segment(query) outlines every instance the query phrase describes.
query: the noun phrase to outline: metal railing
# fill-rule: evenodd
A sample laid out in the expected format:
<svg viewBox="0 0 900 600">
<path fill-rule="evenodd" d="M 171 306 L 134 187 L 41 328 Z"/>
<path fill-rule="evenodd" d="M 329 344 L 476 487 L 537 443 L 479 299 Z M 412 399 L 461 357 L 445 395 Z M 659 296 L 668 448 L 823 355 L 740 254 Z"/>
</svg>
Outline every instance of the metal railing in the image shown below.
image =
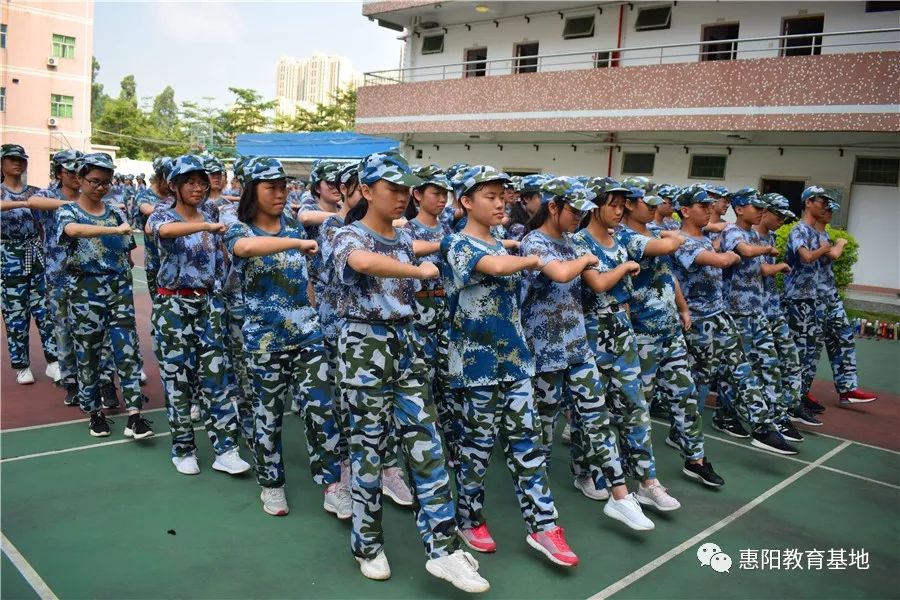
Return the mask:
<svg viewBox="0 0 900 600">
<path fill-rule="evenodd" d="M 900 50 L 900 27 L 889 28 L 772 36 L 618 48 L 604 48 L 588 51 L 479 60 L 369 72 L 364 74 L 364 85 L 381 85 L 486 76 L 599 68 L 642 66 L 701 61 L 730 60 L 870 51 Z"/>
</svg>

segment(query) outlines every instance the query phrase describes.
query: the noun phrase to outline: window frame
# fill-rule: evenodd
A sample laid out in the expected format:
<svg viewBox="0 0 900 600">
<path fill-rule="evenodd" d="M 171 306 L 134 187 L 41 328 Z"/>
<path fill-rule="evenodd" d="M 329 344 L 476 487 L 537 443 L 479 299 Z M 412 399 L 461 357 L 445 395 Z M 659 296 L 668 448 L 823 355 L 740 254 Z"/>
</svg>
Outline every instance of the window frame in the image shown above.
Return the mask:
<svg viewBox="0 0 900 600">
<path fill-rule="evenodd" d="M 463 64 L 463 78 L 487 76 L 488 67 L 487 64 L 487 56 L 488 50 L 487 46 L 476 46 L 464 49 Z M 484 50 L 484 59 L 478 60 L 468 58 L 469 52 L 474 52 L 480 50 Z"/>
<path fill-rule="evenodd" d="M 75 37 L 62 34 L 53 33 L 51 40 L 51 56 L 55 58 L 72 60 L 76 58 L 76 45 L 77 41 Z M 71 49 L 71 55 L 68 55 L 67 49 Z M 70 39 L 72 43 L 68 43 Z"/>
<path fill-rule="evenodd" d="M 596 19 L 594 14 L 582 15 L 566 17 L 563 28 L 562 37 L 565 40 L 582 39 L 595 37 L 596 27 Z M 587 20 L 587 18 L 591 20 L 590 30 L 585 33 L 572 33 L 566 34 L 566 31 L 569 26 L 570 22 L 582 20 Z"/>
<path fill-rule="evenodd" d="M 823 40 L 821 35 L 825 29 L 825 14 L 815 14 L 813 15 L 798 15 L 782 17 L 780 31 L 780 35 L 795 35 L 786 33 L 786 29 L 789 22 L 794 21 L 821 19 L 822 25 L 822 32 L 806 34 L 812 41 L 807 48 L 808 52 L 803 54 L 788 54 L 792 47 L 786 45 L 789 40 L 781 39 L 779 45 L 779 57 L 806 56 L 816 56 L 821 55 L 823 44 Z M 796 38 L 792 41 L 799 41 L 803 38 Z"/>
<path fill-rule="evenodd" d="M 718 44 L 724 45 L 729 40 L 722 40 L 712 44 L 707 44 L 700 47 L 700 62 L 711 62 L 733 60 L 737 59 L 738 42 L 734 41 L 730 42 L 731 47 L 730 51 L 721 51 L 723 50 L 712 51 L 711 48 Z M 734 40 L 739 39 L 740 33 L 740 21 L 702 24 L 701 29 L 700 38 L 701 42 L 712 41 L 714 40 L 705 40 L 706 33 L 708 29 L 716 27 L 724 27 L 737 26 L 738 30 L 737 36 L 733 38 L 728 38 Z M 711 55 L 720 55 L 724 52 L 730 52 L 730 58 L 724 58 L 720 57 L 710 58 Z"/>
<path fill-rule="evenodd" d="M 852 183 L 854 185 L 864 185 L 888 187 L 896 187 L 900 186 L 900 157 L 878 156 L 863 156 L 857 155 L 855 160 Z M 864 181 L 859 181 L 858 179 L 860 168 L 860 160 L 872 160 L 893 161 L 897 161 L 898 165 L 897 175 L 893 183 Z"/>
<path fill-rule="evenodd" d="M 0 86 L 0 114 L 6 111 L 6 86 Z"/>
<path fill-rule="evenodd" d="M 444 52 L 444 38 L 445 34 L 441 33 L 439 34 L 427 35 L 423 35 L 422 40 L 422 44 L 420 50 L 420 55 L 425 55 L 440 54 Z M 435 39 L 436 38 L 440 38 L 440 49 L 427 51 L 425 49 L 426 42 L 431 39 Z"/>
<path fill-rule="evenodd" d="M 513 57 L 514 59 L 512 73 L 517 74 L 537 73 L 539 69 L 539 61 L 537 57 L 540 56 L 540 48 L 539 41 L 525 41 L 513 43 Z M 535 46 L 536 52 L 535 54 L 520 56 L 518 53 L 520 48 L 526 46 L 531 46 Z"/>
<path fill-rule="evenodd" d="M 0 23 L 0 49 L 6 49 L 8 42 L 8 24 L 4 23 Z"/>
<path fill-rule="evenodd" d="M 724 154 L 691 154 L 688 167 L 688 178 L 691 179 L 718 180 L 725 180 L 727 171 L 728 155 Z M 704 174 L 695 174 L 694 170 L 695 166 L 694 163 L 696 158 L 711 158 L 722 159 L 722 172 L 721 176 L 717 176 Z"/>
<path fill-rule="evenodd" d="M 652 176 L 655 169 L 655 163 L 656 153 L 652 152 L 630 151 L 623 151 L 620 166 L 620 174 L 631 176 Z M 632 170 L 626 170 L 626 159 L 630 156 L 650 156 L 652 164 L 649 172 L 640 172 Z"/>
<path fill-rule="evenodd" d="M 56 118 L 73 118 L 74 112 L 74 96 L 68 96 L 60 94 L 55 94 L 51 93 L 50 106 L 50 116 Z M 64 102 L 67 98 L 71 102 Z M 62 110 L 68 107 L 68 111 Z M 67 112 L 70 114 L 63 114 Z"/>
<path fill-rule="evenodd" d="M 671 29 L 673 4 L 661 4 L 661 5 L 641 7 L 638 8 L 638 12 L 634 22 L 634 28 L 635 32 L 642 32 Z M 641 14 L 649 11 L 662 9 L 663 8 L 668 8 L 668 18 L 664 24 L 658 25 L 646 25 L 639 28 L 638 24 Z"/>
</svg>

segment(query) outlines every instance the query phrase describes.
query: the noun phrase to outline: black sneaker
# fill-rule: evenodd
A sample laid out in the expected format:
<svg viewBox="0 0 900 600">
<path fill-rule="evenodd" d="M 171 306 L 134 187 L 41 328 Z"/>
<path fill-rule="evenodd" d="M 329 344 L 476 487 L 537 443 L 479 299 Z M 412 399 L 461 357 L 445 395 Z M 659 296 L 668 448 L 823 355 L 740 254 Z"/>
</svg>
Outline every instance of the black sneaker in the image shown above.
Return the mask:
<svg viewBox="0 0 900 600">
<path fill-rule="evenodd" d="M 76 406 L 79 404 L 78 395 L 78 389 L 76 385 L 66 386 L 66 395 L 63 403 L 67 406 Z"/>
<path fill-rule="evenodd" d="M 790 410 L 789 415 L 790 421 L 798 422 L 811 427 L 819 427 L 824 424 L 818 419 L 815 416 L 810 410 L 801 403 L 799 406 Z"/>
<path fill-rule="evenodd" d="M 96 437 L 106 437 L 110 435 L 110 429 L 109 424 L 111 421 L 100 411 L 90 413 L 90 420 L 89 431 L 91 436 Z"/>
<path fill-rule="evenodd" d="M 795 428 L 793 424 L 789 421 L 778 425 L 778 430 L 785 439 L 792 442 L 802 442 L 803 438 L 801 432 Z"/>
<path fill-rule="evenodd" d="M 797 449 L 785 441 L 784 437 L 775 430 L 764 430 L 766 431 L 754 432 L 752 435 L 751 445 L 777 454 L 788 455 L 793 455 L 798 453 Z"/>
<path fill-rule="evenodd" d="M 816 414 L 820 414 L 826 411 L 826 407 L 814 399 L 812 397 L 810 394 L 806 394 L 801 400 L 801 404 L 808 409 L 811 413 Z"/>
<path fill-rule="evenodd" d="M 680 452 L 681 448 L 680 443 L 673 437 L 674 431 L 670 430 L 670 431 L 665 440 L 665 444 L 676 450 Z"/>
<path fill-rule="evenodd" d="M 711 462 L 709 462 L 705 457 L 700 465 L 689 461 L 684 462 L 683 473 L 691 478 L 699 481 L 705 485 L 711 487 L 721 487 L 725 482 L 713 469 Z"/>
<path fill-rule="evenodd" d="M 743 439 L 750 438 L 749 434 L 743 426 L 738 420 L 729 418 L 720 418 L 716 416 L 712 420 L 712 425 L 713 429 L 724 433 L 732 437 Z"/>
<path fill-rule="evenodd" d="M 103 407 L 107 409 L 115 409 L 119 407 L 119 399 L 114 385 L 110 383 L 111 384 L 106 384 L 101 387 L 101 394 Z"/>
<path fill-rule="evenodd" d="M 150 437 L 154 435 L 154 433 L 148 424 L 152 422 L 142 416 L 141 413 L 130 414 L 124 433 L 125 437 L 130 437 L 138 440 Z"/>
<path fill-rule="evenodd" d="M 649 411 L 649 415 L 654 418 L 662 420 L 669 420 L 669 411 L 664 407 L 657 403 L 651 403 Z"/>
</svg>

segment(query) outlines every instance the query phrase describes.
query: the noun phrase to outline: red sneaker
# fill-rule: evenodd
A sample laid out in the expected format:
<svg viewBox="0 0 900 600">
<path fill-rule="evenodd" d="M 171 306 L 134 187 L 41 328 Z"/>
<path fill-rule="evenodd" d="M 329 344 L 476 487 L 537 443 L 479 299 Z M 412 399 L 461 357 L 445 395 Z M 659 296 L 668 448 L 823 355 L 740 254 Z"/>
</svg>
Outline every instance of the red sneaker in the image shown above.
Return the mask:
<svg viewBox="0 0 900 600">
<path fill-rule="evenodd" d="M 553 562 L 559 565 L 572 567 L 577 565 L 579 560 L 576 554 L 571 550 L 566 541 L 562 527 L 557 526 L 546 531 L 529 534 L 525 540 L 529 545 L 542 553 Z"/>
<path fill-rule="evenodd" d="M 487 527 L 486 522 L 474 528 L 458 530 L 459 536 L 466 545 L 473 550 L 485 553 L 492 553 L 496 551 L 497 547 Z"/>
<path fill-rule="evenodd" d="M 840 404 L 845 405 L 860 403 L 867 403 L 877 400 L 877 395 L 862 391 L 859 388 L 845 393 L 840 394 Z"/>
</svg>

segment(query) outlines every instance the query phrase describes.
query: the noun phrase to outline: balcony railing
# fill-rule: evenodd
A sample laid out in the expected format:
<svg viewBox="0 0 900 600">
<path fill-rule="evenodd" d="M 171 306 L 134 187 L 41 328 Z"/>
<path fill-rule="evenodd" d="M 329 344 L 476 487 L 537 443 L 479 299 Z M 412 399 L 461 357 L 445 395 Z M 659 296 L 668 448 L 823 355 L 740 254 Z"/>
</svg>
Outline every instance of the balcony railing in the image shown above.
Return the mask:
<svg viewBox="0 0 900 600">
<path fill-rule="evenodd" d="M 531 72 L 547 72 L 612 67 L 625 67 L 721 60 L 761 58 L 853 52 L 900 50 L 900 28 L 874 29 L 773 36 L 621 48 L 609 48 L 580 52 L 519 57 L 511 57 L 367 72 L 364 77 L 364 85 L 380 85 Z"/>
</svg>

